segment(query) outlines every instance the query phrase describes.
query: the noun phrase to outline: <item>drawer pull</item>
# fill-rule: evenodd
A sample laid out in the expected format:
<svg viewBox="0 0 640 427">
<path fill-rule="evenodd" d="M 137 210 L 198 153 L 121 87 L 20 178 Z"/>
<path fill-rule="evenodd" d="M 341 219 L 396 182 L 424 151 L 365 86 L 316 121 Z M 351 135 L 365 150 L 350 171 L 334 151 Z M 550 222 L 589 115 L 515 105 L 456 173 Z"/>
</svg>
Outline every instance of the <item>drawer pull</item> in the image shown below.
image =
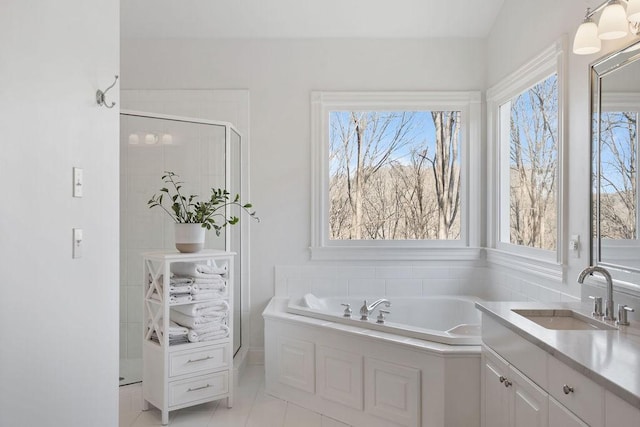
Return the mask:
<svg viewBox="0 0 640 427">
<path fill-rule="evenodd" d="M 512 384 L 512 382 L 508 380 L 505 380 L 504 384 L 507 388 L 511 386 Z"/>
<path fill-rule="evenodd" d="M 503 383 L 506 381 L 506 377 L 502 376 L 500 376 L 499 379 L 500 382 Z"/>
<path fill-rule="evenodd" d="M 564 384 L 562 389 L 563 389 L 564 394 L 568 395 L 569 394 L 574 392 L 574 388 L 569 386 L 566 384 Z"/>
<path fill-rule="evenodd" d="M 189 359 L 186 363 L 193 363 L 203 361 L 205 361 L 213 358 L 210 356 L 206 356 L 206 357 L 198 359 L 193 360 Z"/>
<path fill-rule="evenodd" d="M 193 389 L 191 388 L 188 389 L 187 392 L 191 392 L 205 389 L 211 387 L 211 385 L 207 383 L 205 386 L 198 387 Z"/>
</svg>

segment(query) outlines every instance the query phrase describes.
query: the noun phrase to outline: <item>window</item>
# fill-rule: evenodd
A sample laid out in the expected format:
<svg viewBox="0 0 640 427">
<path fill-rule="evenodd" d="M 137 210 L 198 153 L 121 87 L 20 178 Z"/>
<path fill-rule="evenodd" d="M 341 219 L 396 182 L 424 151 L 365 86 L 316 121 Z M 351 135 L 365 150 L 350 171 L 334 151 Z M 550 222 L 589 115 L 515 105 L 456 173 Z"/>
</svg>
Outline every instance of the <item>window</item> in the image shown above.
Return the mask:
<svg viewBox="0 0 640 427">
<path fill-rule="evenodd" d="M 493 202 L 490 208 L 490 216 L 493 220 L 490 236 L 492 247 L 526 258 L 548 261 L 556 265 L 561 264 L 562 208 L 563 181 L 562 176 L 562 143 L 563 139 L 562 116 L 562 54 L 563 50 L 559 42 L 488 91 L 489 143 L 494 152 L 490 158 L 489 173 L 493 191 Z"/>
<path fill-rule="evenodd" d="M 356 93 L 314 92 L 312 96 L 313 106 L 312 128 L 314 177 L 312 254 L 315 259 L 339 258 L 362 259 L 367 250 L 375 248 L 377 258 L 386 253 L 380 249 L 392 251 L 399 257 L 416 258 L 415 248 L 467 247 L 477 233 L 469 231 L 468 210 L 471 202 L 468 197 L 470 168 L 473 163 L 473 174 L 479 170 L 477 162 L 470 162 L 471 153 L 479 150 L 479 94 L 466 92 L 440 93 Z M 404 249 L 414 249 L 413 255 L 397 255 Z M 474 150 L 470 150 L 470 133 L 476 137 Z"/>
<path fill-rule="evenodd" d="M 558 99 L 557 74 L 554 73 L 516 96 L 499 106 L 500 163 L 500 194 L 501 198 L 500 215 L 500 241 L 517 245 L 554 251 L 557 245 L 557 200 L 558 168 Z"/>
</svg>

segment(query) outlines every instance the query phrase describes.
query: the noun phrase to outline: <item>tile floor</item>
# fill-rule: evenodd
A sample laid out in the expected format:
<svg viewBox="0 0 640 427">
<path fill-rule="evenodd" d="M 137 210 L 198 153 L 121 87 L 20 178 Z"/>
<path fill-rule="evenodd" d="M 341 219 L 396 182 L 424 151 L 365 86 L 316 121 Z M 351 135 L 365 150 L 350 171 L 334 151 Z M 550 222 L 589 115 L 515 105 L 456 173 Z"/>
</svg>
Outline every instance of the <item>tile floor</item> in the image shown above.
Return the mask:
<svg viewBox="0 0 640 427">
<path fill-rule="evenodd" d="M 239 382 L 235 392 L 235 400 L 233 408 L 228 409 L 225 404 L 225 399 L 218 401 L 170 412 L 169 417 L 169 426 L 174 427 L 349 427 L 343 423 L 266 394 L 264 386 L 264 365 L 252 365 L 246 367 L 240 375 Z M 140 410 L 142 404 L 141 389 L 140 385 L 133 385 L 120 388 L 120 427 L 138 427 L 161 426 L 161 412 L 154 408 L 144 412 Z"/>
</svg>

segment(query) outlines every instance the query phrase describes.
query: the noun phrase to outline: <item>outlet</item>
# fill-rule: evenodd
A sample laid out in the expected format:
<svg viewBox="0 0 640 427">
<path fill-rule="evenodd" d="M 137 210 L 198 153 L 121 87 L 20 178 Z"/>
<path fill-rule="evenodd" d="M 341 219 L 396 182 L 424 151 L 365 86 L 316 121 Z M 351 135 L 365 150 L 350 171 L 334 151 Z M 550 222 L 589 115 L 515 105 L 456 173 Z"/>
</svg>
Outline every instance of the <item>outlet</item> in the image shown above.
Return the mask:
<svg viewBox="0 0 640 427">
<path fill-rule="evenodd" d="M 83 197 L 83 169 L 75 167 L 73 169 L 73 197 L 79 198 Z"/>
<path fill-rule="evenodd" d="M 83 240 L 83 229 L 73 228 L 73 235 L 72 258 L 76 259 L 82 257 Z"/>
<path fill-rule="evenodd" d="M 578 235 L 571 235 L 569 243 L 569 251 L 572 257 L 575 258 L 579 258 L 580 256 L 580 236 Z"/>
</svg>

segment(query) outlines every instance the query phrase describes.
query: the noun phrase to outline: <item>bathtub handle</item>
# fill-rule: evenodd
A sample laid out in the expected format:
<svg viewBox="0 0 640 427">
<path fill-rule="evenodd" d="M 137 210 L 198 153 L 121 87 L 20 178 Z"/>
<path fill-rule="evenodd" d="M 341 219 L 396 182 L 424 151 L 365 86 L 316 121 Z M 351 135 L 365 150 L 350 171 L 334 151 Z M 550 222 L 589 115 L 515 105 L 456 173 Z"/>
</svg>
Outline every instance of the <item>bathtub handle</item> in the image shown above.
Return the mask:
<svg viewBox="0 0 640 427">
<path fill-rule="evenodd" d="M 380 309 L 379 312 L 379 314 L 377 318 L 377 323 L 380 324 L 384 324 L 385 320 L 385 315 L 390 313 L 390 312 L 386 310 Z"/>
<path fill-rule="evenodd" d="M 351 317 L 352 311 L 350 307 L 350 304 L 344 304 L 343 302 L 342 306 L 346 307 L 343 314 L 343 317 Z"/>
</svg>

